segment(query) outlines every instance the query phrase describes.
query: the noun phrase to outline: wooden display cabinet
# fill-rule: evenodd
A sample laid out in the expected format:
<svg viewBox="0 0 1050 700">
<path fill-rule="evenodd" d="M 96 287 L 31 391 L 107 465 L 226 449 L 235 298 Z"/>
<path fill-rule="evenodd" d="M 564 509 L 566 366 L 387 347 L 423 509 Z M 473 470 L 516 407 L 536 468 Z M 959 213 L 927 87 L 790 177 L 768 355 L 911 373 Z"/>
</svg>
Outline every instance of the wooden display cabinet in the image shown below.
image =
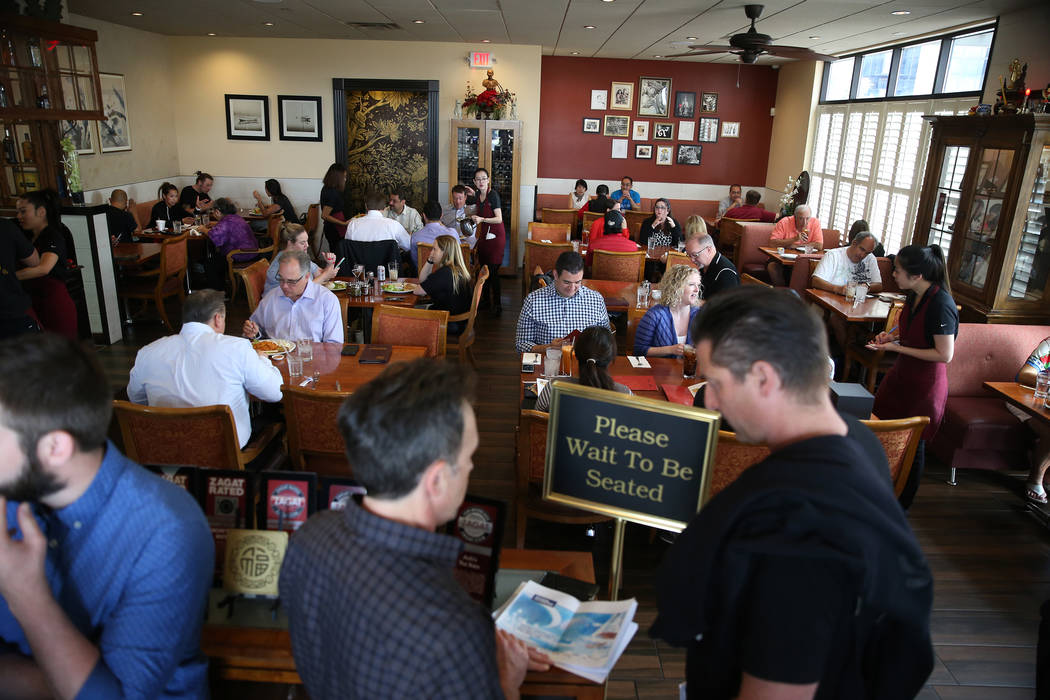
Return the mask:
<svg viewBox="0 0 1050 700">
<path fill-rule="evenodd" d="M 925 116 L 934 130 L 916 220 L 914 241 L 921 245 L 938 244 L 945 250 L 952 296 L 963 307 L 962 321 L 997 323 L 1050 323 L 1050 183 L 1050 115 L 1021 114 L 996 116 Z"/>
<path fill-rule="evenodd" d="M 518 120 L 494 120 L 452 119 L 451 124 L 449 188 L 459 183 L 472 187 L 474 171 L 479 167 L 486 168 L 490 172 L 491 187 L 500 197 L 502 215 L 508 243 L 500 273 L 514 275 L 520 262 L 518 222 L 519 216 L 520 170 L 522 143 L 522 122 Z"/>
</svg>

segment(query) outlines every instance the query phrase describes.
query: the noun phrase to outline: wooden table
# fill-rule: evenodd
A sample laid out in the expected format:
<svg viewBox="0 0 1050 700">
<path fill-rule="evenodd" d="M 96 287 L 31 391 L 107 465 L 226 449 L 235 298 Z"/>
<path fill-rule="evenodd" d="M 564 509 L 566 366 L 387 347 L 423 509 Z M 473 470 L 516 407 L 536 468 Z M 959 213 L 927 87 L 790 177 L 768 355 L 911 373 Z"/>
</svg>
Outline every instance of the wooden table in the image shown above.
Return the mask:
<svg viewBox="0 0 1050 700">
<path fill-rule="evenodd" d="M 270 622 L 268 614 L 259 615 L 260 622 L 254 623 L 245 609 L 254 604 L 257 610 L 259 601 L 243 601 L 236 604 L 234 619 L 227 619 L 225 609 L 216 609 L 215 600 L 223 596 L 214 593 L 202 633 L 201 649 L 210 659 L 211 677 L 227 680 L 290 684 L 302 684 L 296 671 L 286 619 Z M 584 552 L 503 549 L 500 556 L 501 569 L 552 571 L 593 583 L 594 577 L 591 553 Z M 606 684 L 597 684 L 553 667 L 548 673 L 528 672 L 521 690 L 523 695 L 542 695 L 580 698 L 584 700 L 603 700 Z M 411 611 L 392 611 L 393 615 Z"/>
<path fill-rule="evenodd" d="M 161 251 L 162 246 L 158 243 L 120 243 L 113 247 L 113 256 L 116 263 L 122 267 L 132 267 L 139 266 L 159 256 Z"/>
<path fill-rule="evenodd" d="M 617 355 L 608 372 L 614 377 L 640 377 L 651 376 L 657 384 L 657 390 L 631 390 L 635 395 L 660 400 L 668 400 L 663 391 L 659 389 L 659 385 L 664 384 L 687 387 L 700 381 L 696 378 L 686 378 L 682 376 L 683 360 L 679 358 L 657 357 L 646 358 L 650 364 L 651 368 L 634 368 L 625 355 Z M 530 375 L 522 372 L 520 398 L 524 400 L 524 387 L 526 383 L 534 382 L 536 378 L 542 376 L 543 367 L 542 361 Z M 574 362 L 574 372 L 578 372 L 578 364 Z"/>
<path fill-rule="evenodd" d="M 833 314 L 841 317 L 849 323 L 860 323 L 885 322 L 889 314 L 891 307 L 890 303 L 882 301 L 876 297 L 872 298 L 867 298 L 855 307 L 852 302 L 847 302 L 843 296 L 824 290 L 813 288 L 809 288 L 805 290 L 807 298 Z"/>
<path fill-rule="evenodd" d="M 775 261 L 787 267 L 793 267 L 798 257 L 801 253 L 797 251 L 789 253 L 786 250 L 784 254 L 778 252 L 777 248 L 760 246 L 759 250 Z M 822 255 L 823 251 L 816 251 L 810 256 L 819 254 Z"/>
<path fill-rule="evenodd" d="M 339 382 L 339 391 L 352 392 L 378 375 L 390 365 L 396 362 L 407 361 L 426 356 L 426 348 L 419 346 L 393 346 L 393 351 L 389 362 L 385 364 L 361 364 L 359 360 L 365 346 L 361 345 L 358 354 L 354 356 L 342 356 L 343 344 L 313 342 L 313 361 L 304 364 L 303 376 L 295 378 L 296 386 L 315 371 L 321 373 L 316 388 L 325 391 L 336 391 L 336 382 Z M 282 354 L 281 359 L 272 360 L 274 365 L 279 369 L 286 385 L 289 382 L 287 360 Z"/>
<path fill-rule="evenodd" d="M 984 386 L 1001 396 L 1009 403 L 1017 407 L 1046 424 L 1050 425 L 1050 409 L 1045 406 L 1042 400 L 1037 401 L 1034 397 L 1034 389 L 1015 382 L 984 382 Z"/>
<path fill-rule="evenodd" d="M 351 296 L 348 290 L 333 291 L 339 297 L 346 297 L 349 308 L 356 308 L 373 309 L 380 304 L 408 307 L 414 307 L 424 298 L 409 291 L 400 293 L 383 292 L 379 295 L 370 294 L 366 296 Z M 398 282 L 411 283 L 418 286 L 418 278 L 398 278 Z M 354 277 L 336 277 L 335 280 L 349 283 L 354 281 Z"/>
</svg>

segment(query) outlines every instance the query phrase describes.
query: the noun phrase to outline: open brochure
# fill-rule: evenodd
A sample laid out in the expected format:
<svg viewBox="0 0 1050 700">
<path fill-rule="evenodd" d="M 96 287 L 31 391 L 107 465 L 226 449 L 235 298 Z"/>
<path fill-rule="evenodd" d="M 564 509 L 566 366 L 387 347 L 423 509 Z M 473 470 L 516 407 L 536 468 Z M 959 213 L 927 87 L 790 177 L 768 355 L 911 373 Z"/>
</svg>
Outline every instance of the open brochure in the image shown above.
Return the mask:
<svg viewBox="0 0 1050 700">
<path fill-rule="evenodd" d="M 573 596 L 543 586 L 533 581 L 525 581 L 504 605 L 493 613 L 497 627 L 506 631 L 547 654 L 555 666 L 598 683 L 603 683 L 639 627 L 633 618 L 637 608 L 637 600 L 581 602 Z"/>
</svg>

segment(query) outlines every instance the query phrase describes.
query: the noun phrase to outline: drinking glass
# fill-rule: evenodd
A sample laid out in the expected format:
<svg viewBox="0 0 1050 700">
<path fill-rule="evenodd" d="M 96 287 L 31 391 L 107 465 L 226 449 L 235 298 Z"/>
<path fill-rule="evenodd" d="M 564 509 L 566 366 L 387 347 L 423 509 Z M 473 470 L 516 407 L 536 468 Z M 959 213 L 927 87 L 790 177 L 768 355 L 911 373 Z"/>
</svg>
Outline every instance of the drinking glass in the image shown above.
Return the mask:
<svg viewBox="0 0 1050 700">
<path fill-rule="evenodd" d="M 854 307 L 858 306 L 866 300 L 869 287 L 865 284 L 857 284 L 854 290 Z"/>
<path fill-rule="evenodd" d="M 690 345 L 684 345 L 683 354 L 683 378 L 694 378 L 696 374 L 697 364 L 697 360 L 694 346 Z"/>
<path fill-rule="evenodd" d="M 173 223 L 174 231 L 177 235 L 182 233 L 183 229 L 183 224 L 181 220 L 178 220 Z"/>
<path fill-rule="evenodd" d="M 554 377 L 558 376 L 562 360 L 562 352 L 561 347 L 557 346 L 547 347 L 545 352 L 544 365 L 544 375 L 548 377 Z"/>
<path fill-rule="evenodd" d="M 572 359 L 574 346 L 569 343 L 564 343 L 561 348 L 562 353 L 561 368 L 561 374 L 565 376 L 572 376 Z"/>
<path fill-rule="evenodd" d="M 636 308 L 645 308 L 646 304 L 646 291 L 643 285 L 639 285 L 637 289 Z"/>
<path fill-rule="evenodd" d="M 289 352 L 287 356 L 288 369 L 289 377 L 295 377 L 302 376 L 303 368 L 303 362 L 301 357 L 295 352 Z"/>
<path fill-rule="evenodd" d="M 355 264 L 352 269 L 352 273 L 356 280 L 360 281 L 362 275 L 364 271 L 364 264 Z"/>
<path fill-rule="evenodd" d="M 856 294 L 856 285 L 854 281 L 849 281 L 846 286 L 845 295 L 846 300 L 850 302 L 854 301 Z"/>
<path fill-rule="evenodd" d="M 156 230 L 163 232 L 166 228 L 166 220 L 160 219 L 155 220 Z"/>
<path fill-rule="evenodd" d="M 399 267 L 398 263 L 394 261 L 389 262 L 387 267 L 388 277 L 389 281 L 395 281 L 398 279 Z"/>
<path fill-rule="evenodd" d="M 312 340 L 308 338 L 296 341 L 297 350 L 300 357 L 303 362 L 312 362 L 313 356 Z"/>
<path fill-rule="evenodd" d="M 1050 370 L 1043 370 L 1037 374 L 1034 398 L 1037 400 L 1042 399 L 1047 400 L 1050 387 Z"/>
</svg>

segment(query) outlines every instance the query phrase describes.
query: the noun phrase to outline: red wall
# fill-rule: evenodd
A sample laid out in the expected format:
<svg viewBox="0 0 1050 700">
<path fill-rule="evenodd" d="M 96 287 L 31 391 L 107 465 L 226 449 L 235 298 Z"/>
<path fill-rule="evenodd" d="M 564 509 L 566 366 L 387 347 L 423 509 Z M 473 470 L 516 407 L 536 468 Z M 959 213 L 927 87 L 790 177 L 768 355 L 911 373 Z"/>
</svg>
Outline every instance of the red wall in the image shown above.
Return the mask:
<svg viewBox="0 0 1050 700">
<path fill-rule="evenodd" d="M 543 56 L 542 63 L 538 176 L 549 178 L 586 178 L 616 181 L 626 174 L 636 180 L 712 184 L 761 184 L 765 182 L 772 123 L 770 111 L 775 102 L 778 73 L 769 67 L 739 65 L 740 88 L 736 88 L 739 68 L 734 64 L 695 63 Z M 655 141 L 651 139 L 654 121 L 680 121 L 673 117 L 674 95 L 678 91 L 697 92 L 695 122 L 702 116 L 713 116 L 725 121 L 740 122 L 740 138 L 722 138 L 720 125 L 718 143 L 704 143 L 700 166 L 677 165 L 657 166 L 655 160 L 656 145 L 674 145 L 676 154 L 678 141 Z M 629 141 L 627 160 L 610 158 L 612 137 L 582 132 L 583 117 L 602 118 L 607 114 L 631 116 L 632 129 L 635 119 L 650 120 L 650 141 Z M 671 116 L 667 119 L 637 116 L 639 76 L 671 78 Z M 635 82 L 634 111 L 590 111 L 590 90 L 609 89 L 612 81 Z M 718 92 L 718 112 L 709 115 L 699 113 L 700 92 Z M 653 144 L 653 160 L 634 159 L 634 146 L 640 143 Z"/>
</svg>

